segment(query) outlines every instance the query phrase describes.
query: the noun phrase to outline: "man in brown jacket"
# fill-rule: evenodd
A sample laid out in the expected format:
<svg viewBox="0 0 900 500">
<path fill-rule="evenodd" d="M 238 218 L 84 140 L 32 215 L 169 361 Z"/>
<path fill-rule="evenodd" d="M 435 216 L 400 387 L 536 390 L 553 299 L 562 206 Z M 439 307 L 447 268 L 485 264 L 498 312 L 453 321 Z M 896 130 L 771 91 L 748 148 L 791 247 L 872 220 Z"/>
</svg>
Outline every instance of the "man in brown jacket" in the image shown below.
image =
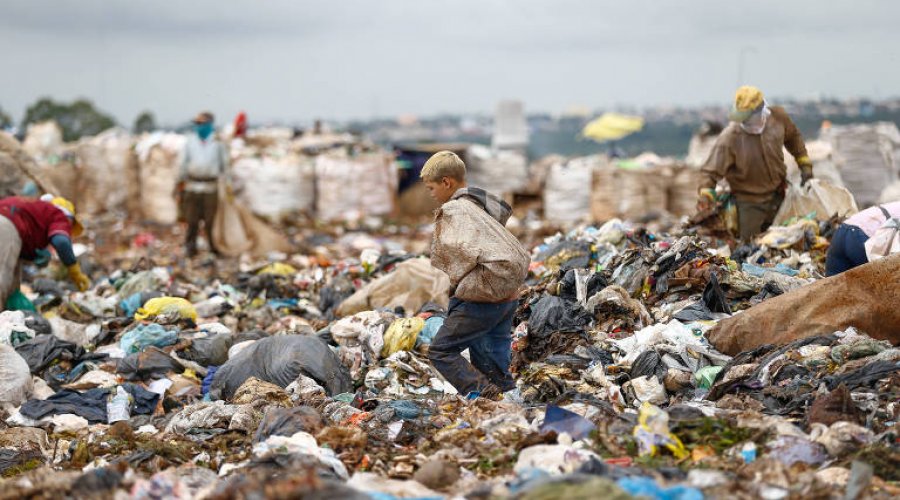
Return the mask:
<svg viewBox="0 0 900 500">
<path fill-rule="evenodd" d="M 740 239 L 744 242 L 750 242 L 752 238 L 770 226 L 783 200 L 786 186 L 787 171 L 784 161 L 783 147 L 787 149 L 795 159 L 800 169 L 803 185 L 812 177 L 812 164 L 808 156 L 802 135 L 783 108 L 768 105 L 759 89 L 749 86 L 739 88 L 729 117 L 732 123 L 721 133 L 702 170 L 698 207 L 701 211 L 707 209 L 714 203 L 716 183 L 723 178 L 727 180 L 736 201 Z"/>
</svg>

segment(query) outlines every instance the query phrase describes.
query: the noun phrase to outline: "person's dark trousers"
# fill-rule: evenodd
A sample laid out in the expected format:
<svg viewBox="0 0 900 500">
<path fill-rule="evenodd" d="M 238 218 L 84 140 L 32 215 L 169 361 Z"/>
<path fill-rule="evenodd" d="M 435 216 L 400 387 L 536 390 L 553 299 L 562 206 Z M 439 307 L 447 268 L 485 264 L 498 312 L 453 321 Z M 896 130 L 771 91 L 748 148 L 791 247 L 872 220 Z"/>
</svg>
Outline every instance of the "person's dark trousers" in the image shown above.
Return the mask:
<svg viewBox="0 0 900 500">
<path fill-rule="evenodd" d="M 784 199 L 784 192 L 777 192 L 769 201 L 758 203 L 736 200 L 736 204 L 738 215 L 738 228 L 741 241 L 745 243 L 750 243 L 755 236 L 768 229 L 771 225 Z"/>
<path fill-rule="evenodd" d="M 211 248 L 215 253 L 215 248 L 212 236 L 212 228 L 217 210 L 218 200 L 218 195 L 216 192 L 208 193 L 201 193 L 187 191 L 183 193 L 183 212 L 188 226 L 185 243 L 188 255 L 191 256 L 196 255 L 197 245 L 196 241 L 199 234 L 200 223 L 203 222 L 205 232 Z"/>
<path fill-rule="evenodd" d="M 515 388 L 515 383 L 509 372 L 511 352 L 511 337 L 513 317 L 517 308 L 518 302 L 490 303 L 465 302 L 451 297 L 448 315 L 429 348 L 429 358 L 433 365 L 456 389 L 462 396 L 474 391 L 481 391 L 491 383 L 504 392 Z M 460 354 L 467 348 L 469 349 L 471 364 Z"/>
<path fill-rule="evenodd" d="M 868 262 L 864 244 L 869 238 L 858 226 L 842 224 L 834 233 L 826 258 L 826 276 L 832 276 L 864 264 Z"/>
</svg>

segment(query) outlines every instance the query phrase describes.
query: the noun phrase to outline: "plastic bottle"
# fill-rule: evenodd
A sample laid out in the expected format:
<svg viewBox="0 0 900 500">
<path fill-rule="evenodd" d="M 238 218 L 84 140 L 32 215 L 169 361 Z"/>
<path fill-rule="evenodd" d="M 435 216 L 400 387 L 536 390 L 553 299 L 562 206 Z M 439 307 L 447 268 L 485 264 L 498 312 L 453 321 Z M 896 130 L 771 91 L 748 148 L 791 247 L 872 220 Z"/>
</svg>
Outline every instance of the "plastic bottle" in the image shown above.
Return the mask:
<svg viewBox="0 0 900 500">
<path fill-rule="evenodd" d="M 752 463 L 756 458 L 757 452 L 757 448 L 754 442 L 751 441 L 744 444 L 741 449 L 741 455 L 743 459 L 746 463 Z"/>
<path fill-rule="evenodd" d="M 125 389 L 118 385 L 115 395 L 108 401 L 107 406 L 108 423 L 111 424 L 115 422 L 130 419 L 130 414 L 131 396 Z"/>
</svg>

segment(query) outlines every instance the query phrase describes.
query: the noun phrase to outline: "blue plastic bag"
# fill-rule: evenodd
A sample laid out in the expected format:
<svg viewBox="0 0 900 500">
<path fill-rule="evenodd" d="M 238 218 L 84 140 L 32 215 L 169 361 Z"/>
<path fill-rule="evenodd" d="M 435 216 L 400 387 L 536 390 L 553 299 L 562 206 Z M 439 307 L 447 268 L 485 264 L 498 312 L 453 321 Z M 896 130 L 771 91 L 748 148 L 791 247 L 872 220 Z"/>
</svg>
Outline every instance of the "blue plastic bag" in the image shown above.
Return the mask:
<svg viewBox="0 0 900 500">
<path fill-rule="evenodd" d="M 131 354 L 141 352 L 146 348 L 152 346 L 163 347 L 175 344 L 177 341 L 177 330 L 166 330 L 163 326 L 156 324 L 139 324 L 124 334 L 120 341 L 120 346 L 126 354 Z"/>
<path fill-rule="evenodd" d="M 546 409 L 544 420 L 540 428 L 541 432 L 553 431 L 559 434 L 566 433 L 576 440 L 585 438 L 595 429 L 595 425 L 581 416 L 577 414 L 554 405 L 548 405 Z"/>
<path fill-rule="evenodd" d="M 617 485 L 630 494 L 634 496 L 647 497 L 659 500 L 703 500 L 705 495 L 698 489 L 679 485 L 666 488 L 657 484 L 656 481 L 648 477 L 633 476 L 621 478 L 617 481 Z"/>
<path fill-rule="evenodd" d="M 445 317 L 439 316 L 432 316 L 425 321 L 425 326 L 419 333 L 416 342 L 416 347 L 426 344 L 430 345 L 440 329 L 443 325 Z"/>
</svg>

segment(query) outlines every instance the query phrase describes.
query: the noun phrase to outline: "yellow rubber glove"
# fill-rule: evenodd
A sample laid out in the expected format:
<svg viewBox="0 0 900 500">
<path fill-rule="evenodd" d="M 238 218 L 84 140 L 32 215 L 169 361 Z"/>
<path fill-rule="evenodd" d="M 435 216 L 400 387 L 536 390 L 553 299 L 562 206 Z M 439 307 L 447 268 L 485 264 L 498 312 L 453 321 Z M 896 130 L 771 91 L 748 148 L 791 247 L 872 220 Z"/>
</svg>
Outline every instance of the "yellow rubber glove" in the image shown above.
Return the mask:
<svg viewBox="0 0 900 500">
<path fill-rule="evenodd" d="M 77 262 L 67 267 L 69 276 L 70 279 L 79 291 L 85 291 L 89 288 L 91 284 L 90 280 L 82 271 L 79 264 Z"/>
</svg>

